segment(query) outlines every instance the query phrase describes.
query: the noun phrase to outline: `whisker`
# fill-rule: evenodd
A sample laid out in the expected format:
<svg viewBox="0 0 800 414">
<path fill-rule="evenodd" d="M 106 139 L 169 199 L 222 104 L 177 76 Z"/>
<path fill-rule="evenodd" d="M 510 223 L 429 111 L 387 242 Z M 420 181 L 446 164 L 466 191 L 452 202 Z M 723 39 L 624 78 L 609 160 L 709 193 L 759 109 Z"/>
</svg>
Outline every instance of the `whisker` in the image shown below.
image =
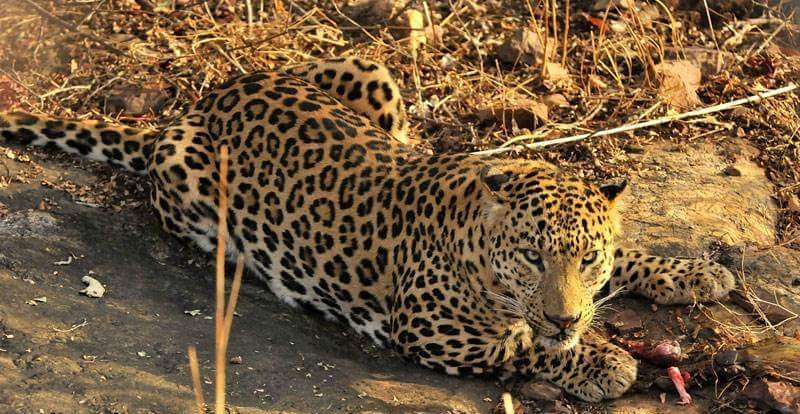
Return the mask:
<svg viewBox="0 0 800 414">
<path fill-rule="evenodd" d="M 607 295 L 595 301 L 594 304 L 595 306 L 599 306 L 607 302 L 616 296 L 625 289 L 624 287 L 620 287 L 612 291 Z"/>
<path fill-rule="evenodd" d="M 512 309 L 496 308 L 492 308 L 494 311 L 507 313 L 521 318 L 524 316 L 517 310 Z"/>
</svg>

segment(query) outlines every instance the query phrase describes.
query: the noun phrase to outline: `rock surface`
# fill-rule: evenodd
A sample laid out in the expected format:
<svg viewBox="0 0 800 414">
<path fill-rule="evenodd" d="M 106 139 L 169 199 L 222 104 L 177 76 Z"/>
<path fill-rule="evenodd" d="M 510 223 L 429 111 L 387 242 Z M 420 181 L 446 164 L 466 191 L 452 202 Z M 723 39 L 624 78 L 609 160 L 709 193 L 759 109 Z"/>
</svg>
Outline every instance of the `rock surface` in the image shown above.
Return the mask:
<svg viewBox="0 0 800 414">
<path fill-rule="evenodd" d="M 706 252 L 711 244 L 721 242 L 728 245 L 773 246 L 776 238 L 777 210 L 772 198 L 773 187 L 761 168 L 747 158 L 752 150 L 746 147 L 737 147 L 732 155 L 729 149 L 717 147 L 712 144 L 695 145 L 665 145 L 648 148 L 644 154 L 631 156 L 639 163 L 638 172 L 633 173 L 620 211 L 623 218 L 623 238 L 632 246 L 647 246 L 656 253 L 677 256 L 697 256 Z M 733 165 L 742 175 L 736 176 L 722 174 L 727 165 Z"/>
</svg>

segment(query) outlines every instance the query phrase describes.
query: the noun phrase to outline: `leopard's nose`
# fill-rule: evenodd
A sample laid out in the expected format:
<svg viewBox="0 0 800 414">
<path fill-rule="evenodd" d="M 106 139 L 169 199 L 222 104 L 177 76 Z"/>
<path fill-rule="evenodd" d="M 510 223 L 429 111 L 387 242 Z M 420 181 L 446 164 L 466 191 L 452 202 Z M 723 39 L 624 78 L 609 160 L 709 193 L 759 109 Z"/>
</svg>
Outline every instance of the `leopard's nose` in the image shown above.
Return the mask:
<svg viewBox="0 0 800 414">
<path fill-rule="evenodd" d="M 544 311 L 545 318 L 552 323 L 562 330 L 567 329 L 571 327 L 577 323 L 580 319 L 581 315 L 551 315 Z"/>
</svg>

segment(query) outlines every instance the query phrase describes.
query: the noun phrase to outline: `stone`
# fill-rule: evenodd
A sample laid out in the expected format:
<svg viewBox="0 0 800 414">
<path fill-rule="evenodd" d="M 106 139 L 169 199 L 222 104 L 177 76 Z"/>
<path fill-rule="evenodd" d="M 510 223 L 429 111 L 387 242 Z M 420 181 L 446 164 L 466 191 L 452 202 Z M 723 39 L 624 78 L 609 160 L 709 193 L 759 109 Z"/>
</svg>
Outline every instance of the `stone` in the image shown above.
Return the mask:
<svg viewBox="0 0 800 414">
<path fill-rule="evenodd" d="M 800 339 L 782 336 L 778 336 L 760 341 L 739 351 L 741 359 L 741 363 L 747 370 L 747 375 L 751 377 L 759 377 L 777 375 L 781 377 L 800 378 Z"/>
<path fill-rule="evenodd" d="M 732 166 L 727 166 L 723 171 L 724 174 L 728 176 L 733 176 L 738 177 L 742 175 L 741 171 Z"/>
<path fill-rule="evenodd" d="M 689 46 L 682 48 L 667 48 L 664 53 L 668 59 L 677 59 L 682 58 L 688 61 L 694 66 L 699 68 L 703 75 L 710 76 L 718 73 L 728 64 L 735 61 L 735 54 L 730 52 L 717 50 L 716 48 L 710 47 Z"/>
<path fill-rule="evenodd" d="M 624 335 L 643 330 L 643 324 L 642 320 L 637 312 L 631 309 L 625 309 L 613 315 L 606 320 L 606 325 L 619 334 Z"/>
<path fill-rule="evenodd" d="M 156 83 L 141 85 L 128 84 L 115 87 L 106 95 L 105 102 L 105 110 L 109 113 L 116 113 L 123 112 L 127 115 L 134 116 L 152 114 L 159 114 L 161 110 L 165 105 L 169 98 L 165 87 Z"/>
<path fill-rule="evenodd" d="M 544 97 L 543 102 L 546 105 L 550 108 L 555 107 L 566 108 L 570 107 L 570 104 L 566 97 L 562 94 L 557 93 L 555 94 L 551 94 Z"/>
<path fill-rule="evenodd" d="M 700 399 L 695 400 L 694 404 L 681 406 L 675 404 L 678 398 L 677 395 L 665 392 L 665 402 L 662 403 L 657 396 L 646 394 L 625 395 L 621 400 L 610 401 L 610 407 L 604 411 L 610 414 L 692 414 L 709 413 L 708 403 Z"/>
<path fill-rule="evenodd" d="M 396 2 L 392 0 L 356 0 L 348 3 L 341 11 L 360 25 L 369 26 L 384 24 L 392 15 L 396 7 Z"/>
<path fill-rule="evenodd" d="M 563 397 L 563 392 L 561 388 L 549 382 L 543 381 L 531 381 L 524 384 L 518 391 L 520 397 L 525 400 L 548 401 L 552 401 L 560 399 Z"/>
<path fill-rule="evenodd" d="M 722 366 L 727 366 L 732 365 L 737 363 L 738 357 L 738 352 L 735 350 L 726 350 L 716 353 L 714 356 L 714 360 L 715 364 Z"/>
<path fill-rule="evenodd" d="M 755 285 L 750 285 L 745 289 L 734 290 L 730 292 L 730 297 L 732 301 L 742 308 L 749 312 L 756 313 L 759 318 L 766 318 L 766 322 L 776 325 L 789 321 L 797 317 L 797 313 L 789 310 L 786 305 L 782 304 L 775 291 L 768 288 Z"/>
<path fill-rule="evenodd" d="M 784 414 L 797 414 L 800 410 L 800 387 L 781 381 L 772 381 L 761 379 L 756 381 L 752 381 L 741 391 L 740 396 L 761 409 Z"/>
<path fill-rule="evenodd" d="M 653 145 L 642 155 L 630 155 L 640 166 L 631 174 L 629 188 L 623 196 L 620 208 L 623 226 L 623 245 L 643 246 L 654 253 L 667 256 L 701 257 L 710 246 L 720 242 L 732 246 L 772 246 L 776 240 L 777 208 L 773 199 L 774 188 L 761 167 L 748 159 L 747 154 L 755 152 L 746 144 L 737 142 L 730 148 L 721 148 L 716 144 L 686 145 L 676 149 L 669 145 Z M 772 260 L 766 257 L 748 270 L 760 276 L 764 273 L 774 274 L 776 281 L 782 278 L 787 285 L 792 279 L 785 277 L 787 272 L 800 262 L 788 255 L 783 261 Z M 719 260 L 732 267 L 741 265 L 741 253 L 731 254 L 730 260 Z M 728 165 L 732 165 L 741 172 L 741 176 L 726 176 L 719 173 Z M 727 160 L 730 153 L 740 154 L 732 164 Z M 753 258 L 753 252 L 748 248 L 744 258 Z"/>
<path fill-rule="evenodd" d="M 549 113 L 547 105 L 535 99 L 520 94 L 512 95 L 503 97 L 497 102 L 491 102 L 477 111 L 474 115 L 480 123 L 484 123 L 490 122 L 499 124 L 508 129 L 526 129 L 533 130 L 548 120 Z"/>
<path fill-rule="evenodd" d="M 730 267 L 741 268 L 743 285 L 755 300 L 761 311 L 770 323 L 776 326 L 777 331 L 787 336 L 795 336 L 800 334 L 800 319 L 794 315 L 800 315 L 800 283 L 796 284 L 795 280 L 800 280 L 800 252 L 783 246 L 773 246 L 765 248 L 739 246 L 724 251 L 718 261 Z M 739 291 L 732 291 L 731 296 L 732 300 L 746 310 L 752 312 L 754 309 L 752 301 L 742 296 L 743 291 L 740 287 Z M 762 315 L 754 314 L 760 319 Z"/>
<path fill-rule="evenodd" d="M 495 55 L 504 63 L 513 65 L 518 64 L 530 65 L 539 64 L 551 60 L 555 55 L 557 44 L 555 39 L 548 38 L 546 43 L 535 30 L 526 28 L 517 31 L 508 37 L 495 51 Z"/>
</svg>

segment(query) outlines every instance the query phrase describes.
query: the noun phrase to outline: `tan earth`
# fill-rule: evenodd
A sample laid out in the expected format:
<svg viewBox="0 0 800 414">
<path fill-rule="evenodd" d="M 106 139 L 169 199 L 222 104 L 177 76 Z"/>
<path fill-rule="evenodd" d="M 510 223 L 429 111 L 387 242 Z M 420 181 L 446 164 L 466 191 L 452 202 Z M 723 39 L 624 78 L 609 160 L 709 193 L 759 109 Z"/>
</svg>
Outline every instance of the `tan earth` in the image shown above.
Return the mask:
<svg viewBox="0 0 800 414">
<path fill-rule="evenodd" d="M 116 212 L 77 203 L 67 192 L 42 186 L 42 180 L 99 186 L 109 180 L 109 169 L 71 161 L 70 157 L 47 157 L 31 156 L 45 168 L 37 172 L 33 164 L 4 159 L 11 176 L 33 176 L 30 184 L 14 182 L 0 192 L 0 201 L 9 211 L 0 214 L 0 386 L 0 413 L 35 412 L 186 413 L 194 407 L 185 353 L 189 344 L 198 346 L 207 397 L 211 391 L 213 321 L 206 318 L 213 313 L 212 269 L 202 255 L 163 234 L 145 204 Z M 229 364 L 229 401 L 241 413 L 489 413 L 496 405 L 503 389 L 493 380 L 448 377 L 404 363 L 387 350 L 378 349 L 344 327 L 287 308 L 255 281 L 244 286 L 233 327 L 229 356 L 241 357 L 241 364 Z M 650 248 L 662 254 L 699 255 L 721 248 L 723 263 L 743 273 L 746 283 L 775 285 L 790 306 L 797 305 L 800 259 L 795 251 L 773 247 L 776 210 L 771 200 L 771 186 L 758 166 L 749 161 L 752 150 L 735 144 L 725 146 L 646 147 L 643 155 L 630 155 L 638 166 L 624 208 L 627 243 Z M 675 407 L 676 394 L 649 387 L 646 379 L 620 401 L 592 406 L 567 399 L 558 405 L 566 410 L 624 413 L 703 412 L 712 404 L 713 386 L 689 391 L 700 397 L 692 408 Z M 616 299 L 614 309 L 633 308 L 641 317 L 649 338 L 677 337 L 681 331 L 719 330 L 714 323 L 678 308 L 662 307 L 653 312 L 648 302 L 633 298 Z M 81 278 L 89 272 L 106 286 L 106 296 L 96 300 L 77 293 L 84 287 Z M 129 181 L 128 188 L 108 187 L 112 192 L 136 191 L 137 181 Z M 525 402 L 533 413 L 537 405 L 548 411 L 553 404 Z M 707 307 L 713 316 L 726 313 L 718 304 Z M 684 348 L 692 351 L 693 336 L 681 338 Z M 643 376 L 664 374 L 653 367 Z M 72 256 L 71 264 L 54 265 Z M 721 334 L 708 334 L 715 340 L 725 339 Z M 773 335 L 768 329 L 761 336 Z"/>
</svg>

